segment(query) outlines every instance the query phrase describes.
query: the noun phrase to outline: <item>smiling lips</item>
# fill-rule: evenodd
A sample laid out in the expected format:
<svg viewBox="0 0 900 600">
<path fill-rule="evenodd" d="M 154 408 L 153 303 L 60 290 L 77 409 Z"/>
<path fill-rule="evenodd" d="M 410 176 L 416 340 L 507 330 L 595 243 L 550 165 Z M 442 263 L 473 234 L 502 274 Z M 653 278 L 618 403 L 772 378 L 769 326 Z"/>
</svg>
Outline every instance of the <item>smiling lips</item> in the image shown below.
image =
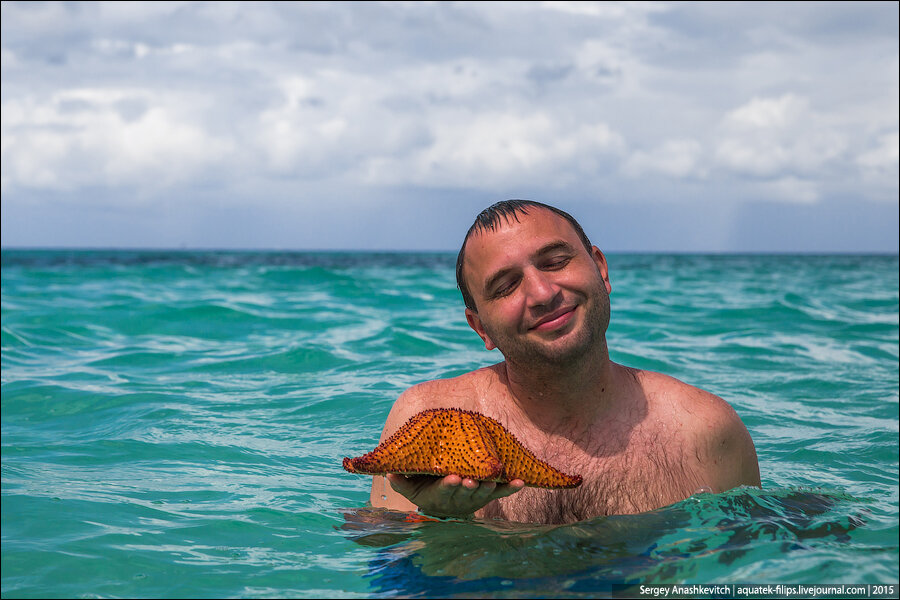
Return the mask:
<svg viewBox="0 0 900 600">
<path fill-rule="evenodd" d="M 570 306 L 553 312 L 540 319 L 530 330 L 545 331 L 551 331 L 563 327 L 569 322 L 574 315 L 575 306 Z"/>
</svg>

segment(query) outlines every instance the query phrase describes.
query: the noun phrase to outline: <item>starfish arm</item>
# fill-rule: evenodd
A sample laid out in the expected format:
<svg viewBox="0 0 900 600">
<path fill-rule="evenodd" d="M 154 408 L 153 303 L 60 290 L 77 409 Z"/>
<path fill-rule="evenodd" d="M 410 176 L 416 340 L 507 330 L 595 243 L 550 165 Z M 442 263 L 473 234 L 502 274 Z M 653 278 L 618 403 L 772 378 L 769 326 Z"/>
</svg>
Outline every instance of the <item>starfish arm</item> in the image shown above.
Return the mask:
<svg viewBox="0 0 900 600">
<path fill-rule="evenodd" d="M 567 488 L 580 486 L 582 479 L 579 475 L 570 476 L 564 473 L 538 458 L 518 441 L 516 437 L 498 422 L 488 417 L 479 415 L 483 425 L 490 433 L 494 440 L 498 454 L 503 465 L 503 480 L 508 481 L 520 478 L 527 486 L 546 488 Z"/>
<path fill-rule="evenodd" d="M 454 409 L 431 409 L 418 414 L 400 428 L 397 432 L 371 452 L 353 459 L 344 458 L 344 468 L 352 473 L 381 474 L 387 473 L 446 475 L 454 474 L 478 480 L 495 480 L 500 476 L 501 466 L 492 438 L 471 412 Z"/>
<path fill-rule="evenodd" d="M 343 465 L 347 471 L 366 474 L 425 474 L 443 476 L 454 474 L 464 478 L 505 483 L 520 478 L 527 486 L 547 488 L 566 488 L 579 486 L 583 479 L 578 475 L 568 475 L 537 458 L 497 421 L 475 412 L 451 408 L 426 410 L 414 416 L 391 436 L 372 451 L 357 458 L 344 458 Z"/>
</svg>

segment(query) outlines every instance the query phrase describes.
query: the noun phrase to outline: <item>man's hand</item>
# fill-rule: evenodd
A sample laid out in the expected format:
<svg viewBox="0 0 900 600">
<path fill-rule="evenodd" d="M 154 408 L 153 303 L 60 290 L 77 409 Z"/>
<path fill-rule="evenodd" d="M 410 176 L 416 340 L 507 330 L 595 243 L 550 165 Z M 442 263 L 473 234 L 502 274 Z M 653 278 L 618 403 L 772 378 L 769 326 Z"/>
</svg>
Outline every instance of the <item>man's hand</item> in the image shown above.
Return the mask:
<svg viewBox="0 0 900 600">
<path fill-rule="evenodd" d="M 491 501 L 508 496 L 522 489 L 525 485 L 522 480 L 516 479 L 506 484 L 463 478 L 455 474 L 442 477 L 426 475 L 405 476 L 397 474 L 387 474 L 386 478 L 393 489 L 418 507 L 423 513 L 438 517 L 468 517 Z"/>
</svg>

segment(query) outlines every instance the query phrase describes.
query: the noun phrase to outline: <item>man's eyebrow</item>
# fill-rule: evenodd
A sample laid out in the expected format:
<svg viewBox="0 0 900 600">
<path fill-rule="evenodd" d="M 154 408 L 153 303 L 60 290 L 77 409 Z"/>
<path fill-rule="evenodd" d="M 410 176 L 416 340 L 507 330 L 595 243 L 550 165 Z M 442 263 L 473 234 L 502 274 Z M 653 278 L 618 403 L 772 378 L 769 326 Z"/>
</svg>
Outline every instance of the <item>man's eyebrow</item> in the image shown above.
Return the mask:
<svg viewBox="0 0 900 600">
<path fill-rule="evenodd" d="M 551 242 L 543 246 L 532 255 L 536 257 L 559 250 L 574 251 L 573 246 L 567 242 L 562 240 Z"/>
<path fill-rule="evenodd" d="M 571 252 L 575 250 L 572 245 L 562 240 L 558 240 L 544 245 L 532 254 L 532 259 L 560 250 Z M 483 288 L 485 296 L 490 296 L 490 292 L 494 285 L 509 273 L 516 268 L 502 268 L 488 278 Z"/>
</svg>

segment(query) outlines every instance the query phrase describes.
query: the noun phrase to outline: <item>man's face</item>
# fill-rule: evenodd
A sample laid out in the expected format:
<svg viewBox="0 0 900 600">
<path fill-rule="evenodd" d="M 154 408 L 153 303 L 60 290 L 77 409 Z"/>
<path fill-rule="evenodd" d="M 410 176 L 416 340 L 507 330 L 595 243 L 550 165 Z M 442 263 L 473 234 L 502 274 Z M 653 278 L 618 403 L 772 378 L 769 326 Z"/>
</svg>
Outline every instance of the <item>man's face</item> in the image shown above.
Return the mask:
<svg viewBox="0 0 900 600">
<path fill-rule="evenodd" d="M 509 362 L 525 364 L 536 362 L 559 364 L 580 356 L 594 344 L 601 341 L 609 322 L 609 294 L 611 290 L 605 258 L 595 246 L 589 253 L 573 228 L 565 219 L 543 208 L 529 206 L 527 214 L 517 213 L 519 221 L 502 221 L 497 229 L 475 232 L 466 243 L 464 273 L 478 312 L 466 309 L 468 323 L 483 339 L 488 349 L 499 348 Z"/>
</svg>

